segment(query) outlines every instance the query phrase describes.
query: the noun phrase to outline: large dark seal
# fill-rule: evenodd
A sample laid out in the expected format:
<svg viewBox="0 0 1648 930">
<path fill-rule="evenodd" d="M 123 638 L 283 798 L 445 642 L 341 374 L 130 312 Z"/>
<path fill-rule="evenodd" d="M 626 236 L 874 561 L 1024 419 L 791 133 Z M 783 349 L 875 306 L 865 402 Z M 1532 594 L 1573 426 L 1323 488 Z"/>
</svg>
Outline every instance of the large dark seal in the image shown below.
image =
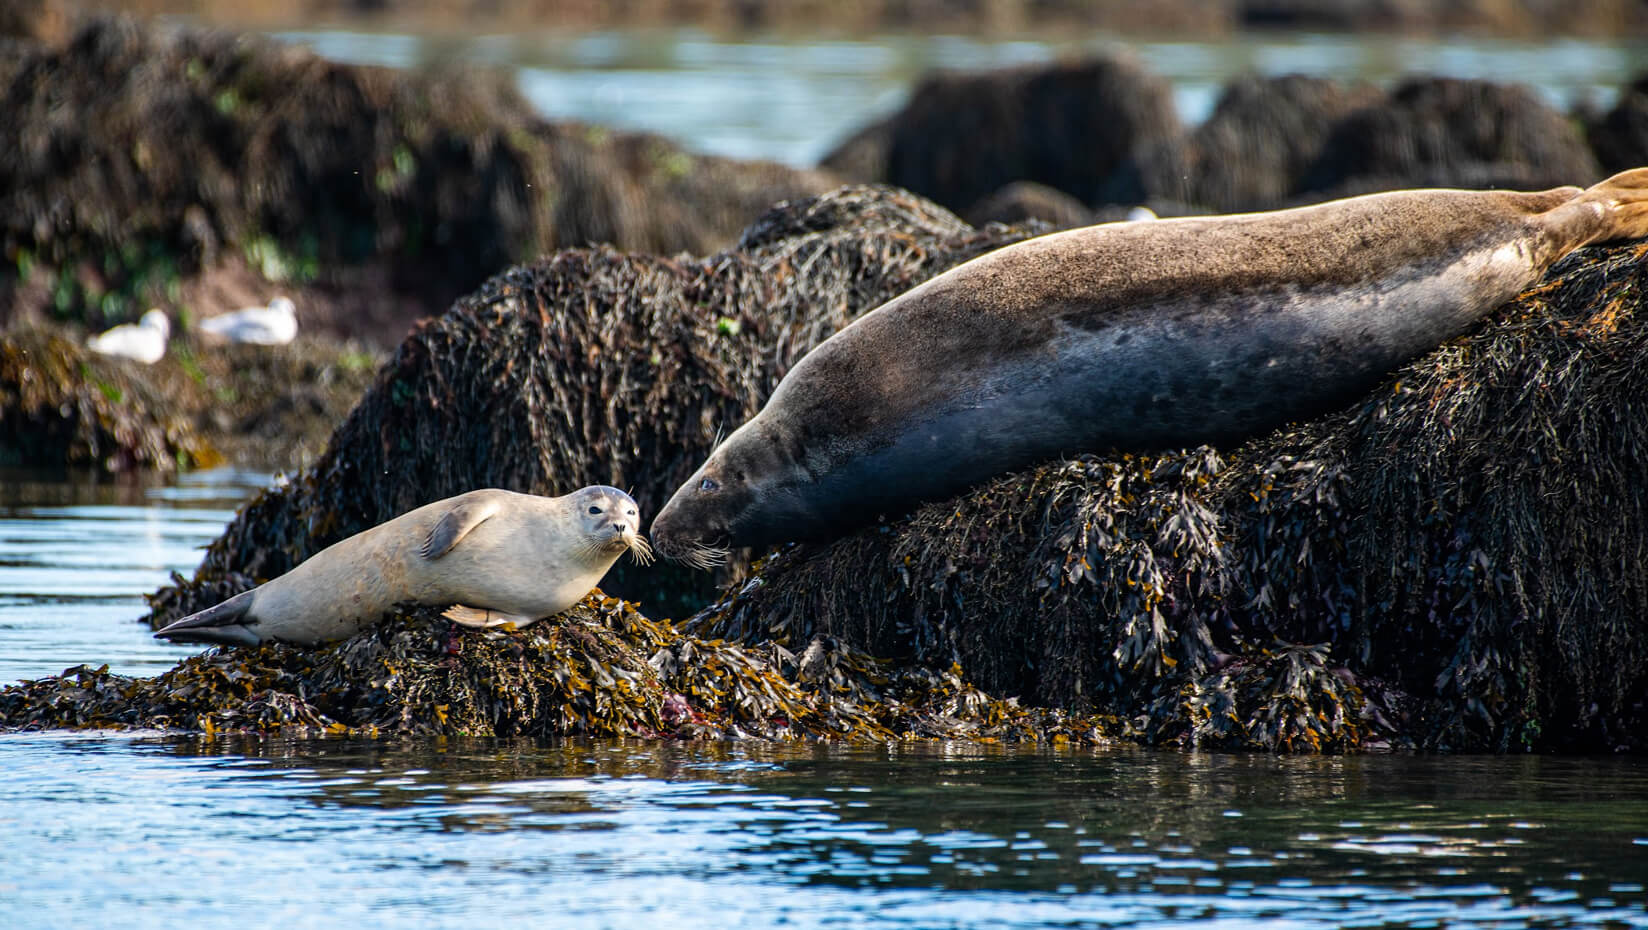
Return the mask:
<svg viewBox="0 0 1648 930">
<path fill-rule="evenodd" d="M 553 499 L 496 489 L 477 490 L 423 506 L 323 549 L 286 574 L 160 629 L 155 636 L 177 641 L 253 646 L 268 639 L 307 645 L 343 639 L 371 625 L 398 602 L 456 606 L 445 615 L 471 627 L 523 626 L 566 609 L 588 594 L 623 551 L 647 560 L 650 548 L 639 535 L 637 505 L 627 493 L 609 486 L 592 486 Z"/>
<path fill-rule="evenodd" d="M 1588 189 L 1564 188 L 1534 193 L 1412 189 L 1269 213 L 1101 225 L 1030 239 L 962 264 L 864 315 L 806 355 L 780 382 L 764 409 L 725 440 L 661 510 L 652 527 L 654 544 L 668 557 L 703 564 L 721 549 L 831 536 L 882 513 L 904 512 L 921 500 L 951 495 L 990 476 L 1065 454 L 1111 449 L 1142 450 L 1235 440 L 1344 404 L 1404 362 L 1460 333 L 1537 280 L 1558 258 L 1587 243 L 1648 236 L 1648 169 L 1637 168 Z"/>
</svg>

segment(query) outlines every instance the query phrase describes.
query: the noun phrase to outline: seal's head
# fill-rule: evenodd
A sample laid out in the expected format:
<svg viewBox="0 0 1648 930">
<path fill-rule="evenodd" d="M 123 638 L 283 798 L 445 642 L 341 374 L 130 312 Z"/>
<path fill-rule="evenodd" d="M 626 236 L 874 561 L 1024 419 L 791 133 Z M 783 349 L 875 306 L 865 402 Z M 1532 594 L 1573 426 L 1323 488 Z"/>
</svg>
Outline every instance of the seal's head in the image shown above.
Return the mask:
<svg viewBox="0 0 1648 930">
<path fill-rule="evenodd" d="M 652 535 L 659 550 L 666 558 L 703 569 L 723 562 L 734 546 L 759 546 L 779 541 L 809 537 L 814 523 L 806 505 L 808 473 L 797 461 L 795 447 L 773 423 L 758 415 L 718 445 L 699 469 L 673 495 L 652 523 Z"/>
<path fill-rule="evenodd" d="M 630 495 L 616 487 L 596 485 L 584 488 L 570 495 L 568 501 L 575 519 L 579 520 L 584 540 L 584 549 L 593 557 L 602 556 L 610 560 L 626 549 L 637 562 L 645 564 L 652 560 L 651 548 L 639 532 L 638 506 Z"/>
</svg>

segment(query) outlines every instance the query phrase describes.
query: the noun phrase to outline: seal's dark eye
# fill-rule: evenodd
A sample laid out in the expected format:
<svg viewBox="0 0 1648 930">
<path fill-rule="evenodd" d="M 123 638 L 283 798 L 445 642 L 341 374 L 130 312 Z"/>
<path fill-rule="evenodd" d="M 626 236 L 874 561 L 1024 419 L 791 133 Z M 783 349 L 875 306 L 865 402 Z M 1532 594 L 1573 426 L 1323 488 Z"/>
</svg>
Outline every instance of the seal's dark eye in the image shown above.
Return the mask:
<svg viewBox="0 0 1648 930">
<path fill-rule="evenodd" d="M 719 489 L 719 484 L 711 478 L 705 478 L 701 481 L 700 490 L 705 491 L 714 491 Z"/>
<path fill-rule="evenodd" d="M 602 511 L 600 507 L 596 506 L 591 506 L 588 512 L 591 514 L 600 514 Z"/>
</svg>

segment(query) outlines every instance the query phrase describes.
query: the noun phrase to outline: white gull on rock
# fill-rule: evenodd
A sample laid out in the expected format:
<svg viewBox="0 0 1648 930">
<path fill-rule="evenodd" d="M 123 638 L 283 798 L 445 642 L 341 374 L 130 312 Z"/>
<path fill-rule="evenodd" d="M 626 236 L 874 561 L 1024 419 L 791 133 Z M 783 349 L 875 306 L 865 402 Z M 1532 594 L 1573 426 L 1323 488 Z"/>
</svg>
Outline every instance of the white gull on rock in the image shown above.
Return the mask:
<svg viewBox="0 0 1648 930">
<path fill-rule="evenodd" d="M 121 324 L 101 333 L 88 337 L 86 344 L 91 350 L 100 354 L 131 359 L 147 364 L 153 364 L 164 356 L 169 335 L 169 321 L 165 313 L 158 309 L 152 309 L 144 313 L 137 324 Z"/>
<path fill-rule="evenodd" d="M 202 320 L 198 325 L 199 330 L 234 342 L 276 345 L 289 343 L 296 337 L 297 329 L 294 303 L 287 297 L 282 296 L 272 299 L 267 307 L 250 307 Z"/>
</svg>

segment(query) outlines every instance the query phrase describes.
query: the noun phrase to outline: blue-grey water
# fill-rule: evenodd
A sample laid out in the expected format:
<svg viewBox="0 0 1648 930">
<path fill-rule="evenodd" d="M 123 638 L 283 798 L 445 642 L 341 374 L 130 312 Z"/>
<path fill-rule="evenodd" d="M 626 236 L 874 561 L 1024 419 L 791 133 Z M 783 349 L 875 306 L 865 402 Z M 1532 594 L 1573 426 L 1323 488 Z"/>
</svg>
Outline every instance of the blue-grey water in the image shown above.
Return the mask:
<svg viewBox="0 0 1648 930">
<path fill-rule="evenodd" d="M 849 746 L 616 742 L 364 741 L 51 732 L 0 734 L 0 927 L 471 927 L 502 921 L 558 927 L 1149 927 L 1190 921 L 1218 926 L 1648 927 L 1648 760 L 1634 758 L 1452 757 L 1394 754 L 1326 758 L 1199 754 L 1129 748 L 1048 750 L 932 744 Z M 210 472 L 156 487 L 0 475 L 0 682 L 45 675 L 82 661 L 149 675 L 192 649 L 155 643 L 133 619 L 170 570 L 189 571 L 240 500 L 268 479 L 255 473 Z"/>
<path fill-rule="evenodd" d="M 914 81 L 931 69 L 995 68 L 1094 53 L 1129 53 L 1172 82 L 1181 118 L 1193 124 L 1208 116 L 1223 85 L 1237 75 L 1301 73 L 1343 79 L 1364 79 L 1388 86 L 1406 75 L 1431 74 L 1527 84 L 1564 111 L 1580 103 L 1611 106 L 1619 87 L 1648 69 L 1648 41 L 1638 39 L 1505 40 L 1455 36 L 1427 37 L 1329 35 L 1266 32 L 1203 40 L 1124 38 L 1100 33 L 1002 39 L 937 35 L 886 35 L 852 39 L 782 36 L 727 38 L 694 29 L 558 33 L 546 22 L 544 31 L 504 35 L 432 35 L 331 30 L 291 30 L 274 33 L 339 61 L 402 67 L 457 60 L 512 71 L 524 95 L 546 116 L 662 133 L 700 152 L 810 166 L 857 128 L 902 106 Z"/>
</svg>

